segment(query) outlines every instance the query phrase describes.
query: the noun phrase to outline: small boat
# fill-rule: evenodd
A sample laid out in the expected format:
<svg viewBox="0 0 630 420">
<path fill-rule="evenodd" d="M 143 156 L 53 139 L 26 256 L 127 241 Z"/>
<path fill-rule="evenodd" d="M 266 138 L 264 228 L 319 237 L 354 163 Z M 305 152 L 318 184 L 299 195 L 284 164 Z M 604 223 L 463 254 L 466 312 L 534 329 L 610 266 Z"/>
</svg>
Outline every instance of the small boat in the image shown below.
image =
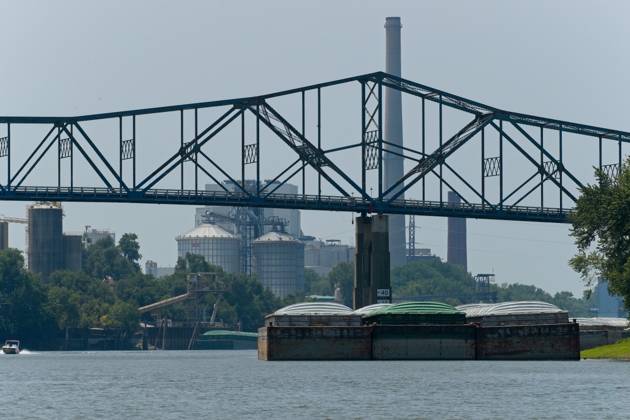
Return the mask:
<svg viewBox="0 0 630 420">
<path fill-rule="evenodd" d="M 3 353 L 8 354 L 19 354 L 20 352 L 20 342 L 17 340 L 6 340 L 5 343 L 2 348 Z"/>
</svg>

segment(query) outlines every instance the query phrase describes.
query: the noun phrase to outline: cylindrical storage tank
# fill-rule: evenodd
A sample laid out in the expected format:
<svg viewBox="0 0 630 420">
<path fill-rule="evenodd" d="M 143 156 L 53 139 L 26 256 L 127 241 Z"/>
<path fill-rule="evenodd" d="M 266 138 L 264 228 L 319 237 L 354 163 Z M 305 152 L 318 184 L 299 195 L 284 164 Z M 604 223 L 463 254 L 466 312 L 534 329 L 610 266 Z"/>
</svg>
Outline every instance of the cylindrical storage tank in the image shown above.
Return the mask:
<svg viewBox="0 0 630 420">
<path fill-rule="evenodd" d="M 304 292 L 304 244 L 286 233 L 269 232 L 256 239 L 251 246 L 254 258 L 254 271 L 259 282 L 277 296 L 283 298 L 289 295 Z"/>
<path fill-rule="evenodd" d="M 28 262 L 29 270 L 40 275 L 43 279 L 47 279 L 52 272 L 63 268 L 62 209 L 59 205 L 52 203 L 38 203 L 28 207 Z"/>
<path fill-rule="evenodd" d="M 63 234 L 63 265 L 65 270 L 80 271 L 82 266 L 83 237 L 81 234 Z"/>
<path fill-rule="evenodd" d="M 3 250 L 8 248 L 9 247 L 8 240 L 8 228 L 9 230 L 8 222 L 0 222 L 0 250 Z"/>
<path fill-rule="evenodd" d="M 183 258 L 188 253 L 203 256 L 208 263 L 221 267 L 225 271 L 229 273 L 235 273 L 239 272 L 239 261 L 240 242 L 238 238 L 221 227 L 215 224 L 201 224 L 192 230 L 176 238 L 178 246 L 178 256 Z"/>
</svg>

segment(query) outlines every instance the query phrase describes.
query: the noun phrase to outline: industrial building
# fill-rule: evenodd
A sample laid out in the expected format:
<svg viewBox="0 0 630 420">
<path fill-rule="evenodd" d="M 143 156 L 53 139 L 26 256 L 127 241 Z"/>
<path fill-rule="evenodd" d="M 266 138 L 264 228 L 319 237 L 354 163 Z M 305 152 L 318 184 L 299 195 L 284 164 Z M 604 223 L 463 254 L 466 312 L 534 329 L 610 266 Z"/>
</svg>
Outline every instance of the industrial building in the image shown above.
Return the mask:
<svg viewBox="0 0 630 420">
<path fill-rule="evenodd" d="M 103 239 L 107 238 L 111 238 L 113 242 L 116 242 L 115 233 L 111 231 L 104 229 L 99 229 L 91 228 L 90 226 L 86 226 L 83 236 L 84 247 L 88 247 Z"/>
<path fill-rule="evenodd" d="M 188 254 L 193 254 L 203 256 L 208 263 L 221 267 L 225 271 L 229 273 L 238 273 L 240 270 L 240 242 L 239 238 L 222 227 L 217 224 L 204 223 L 196 227 L 190 231 L 176 238 L 178 251 L 178 257 L 184 257 Z"/>
<path fill-rule="evenodd" d="M 254 272 L 259 282 L 278 296 L 282 298 L 304 291 L 304 244 L 287 233 L 279 232 L 269 232 L 254 240 L 252 247 L 254 262 Z"/>
<path fill-rule="evenodd" d="M 318 275 L 323 276 L 327 275 L 337 264 L 344 263 L 352 263 L 354 259 L 354 255 L 355 251 L 354 247 L 348 245 L 342 244 L 340 240 L 334 239 L 328 239 L 324 241 L 316 239 L 313 237 L 303 237 L 304 245 L 304 259 L 305 267 L 315 271 Z"/>
<path fill-rule="evenodd" d="M 145 274 L 153 276 L 155 278 L 159 278 L 171 275 L 175 272 L 175 267 L 162 267 L 158 266 L 157 262 L 152 260 L 147 260 L 145 263 Z"/>
<path fill-rule="evenodd" d="M 61 205 L 55 202 L 40 202 L 28 207 L 28 245 L 27 258 L 29 270 L 40 275 L 45 281 L 52 272 L 59 270 L 80 270 L 82 262 L 82 235 L 63 235 L 63 211 Z"/>
<path fill-rule="evenodd" d="M 430 248 L 417 248 L 412 250 L 408 250 L 407 257 L 407 263 L 418 261 L 438 261 L 441 259 L 432 253 Z"/>
<path fill-rule="evenodd" d="M 253 273 L 253 266 L 252 243 L 255 239 L 266 233 L 276 230 L 281 230 L 296 238 L 302 237 L 300 215 L 300 211 L 295 209 L 251 208 L 245 207 L 208 206 L 195 209 L 195 226 L 207 223 L 216 224 L 239 239 L 241 248 L 240 253 L 240 271 L 249 274 Z M 282 184 L 265 180 L 260 186 L 267 185 L 268 192 L 274 190 L 274 194 L 298 194 L 298 186 L 291 184 Z M 237 192 L 241 190 L 241 185 L 226 179 L 222 184 L 205 184 L 206 191 L 224 191 Z M 243 188 L 247 191 L 255 192 L 258 188 L 256 180 L 245 180 Z"/>
</svg>

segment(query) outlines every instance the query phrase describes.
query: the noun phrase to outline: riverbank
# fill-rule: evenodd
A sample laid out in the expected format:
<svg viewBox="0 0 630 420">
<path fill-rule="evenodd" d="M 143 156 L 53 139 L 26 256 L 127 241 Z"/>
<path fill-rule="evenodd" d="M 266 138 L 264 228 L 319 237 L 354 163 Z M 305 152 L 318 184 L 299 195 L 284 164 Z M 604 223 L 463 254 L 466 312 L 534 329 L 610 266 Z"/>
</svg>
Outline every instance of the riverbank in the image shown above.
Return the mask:
<svg viewBox="0 0 630 420">
<path fill-rule="evenodd" d="M 630 361 L 630 339 L 624 339 L 616 343 L 597 347 L 582 351 L 581 356 L 582 359 L 603 359 L 626 360 Z"/>
</svg>

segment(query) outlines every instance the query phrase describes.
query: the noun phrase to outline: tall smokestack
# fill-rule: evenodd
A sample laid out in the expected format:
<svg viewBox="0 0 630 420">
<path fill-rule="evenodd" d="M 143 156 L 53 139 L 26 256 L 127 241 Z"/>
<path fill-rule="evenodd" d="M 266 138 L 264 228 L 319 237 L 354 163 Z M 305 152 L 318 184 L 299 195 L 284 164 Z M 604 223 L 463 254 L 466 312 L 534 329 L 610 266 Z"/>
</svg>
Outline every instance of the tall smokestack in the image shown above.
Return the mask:
<svg viewBox="0 0 630 420">
<path fill-rule="evenodd" d="M 448 237 L 447 262 L 454 264 L 459 265 L 467 271 L 467 246 L 466 219 L 462 218 L 448 217 Z M 459 197 L 454 191 L 448 191 L 448 201 L 449 205 L 457 205 L 461 202 Z"/>
<path fill-rule="evenodd" d="M 399 154 L 402 152 L 403 139 L 402 120 L 402 104 L 400 91 L 393 89 L 385 88 L 385 109 L 384 140 L 400 147 L 385 144 L 384 148 Z M 386 36 L 386 73 L 401 77 L 401 24 L 400 17 L 387 17 L 385 22 Z M 405 229 L 405 215 L 389 215 L 389 246 L 391 267 L 394 268 L 405 264 L 406 260 Z M 388 153 L 384 153 L 384 179 L 385 189 L 391 187 L 395 182 L 403 177 L 404 166 L 403 157 Z M 403 194 L 398 198 L 403 199 Z"/>
</svg>

